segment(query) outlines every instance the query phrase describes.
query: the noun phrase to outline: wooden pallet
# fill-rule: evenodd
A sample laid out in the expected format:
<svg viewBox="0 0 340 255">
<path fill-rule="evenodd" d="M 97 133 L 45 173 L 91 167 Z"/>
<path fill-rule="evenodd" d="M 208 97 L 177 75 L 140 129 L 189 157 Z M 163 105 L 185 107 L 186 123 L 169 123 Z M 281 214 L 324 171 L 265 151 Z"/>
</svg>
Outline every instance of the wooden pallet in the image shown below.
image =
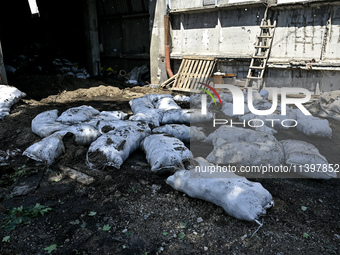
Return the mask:
<svg viewBox="0 0 340 255">
<path fill-rule="evenodd" d="M 200 82 L 205 83 L 212 75 L 216 62 L 216 58 L 202 57 L 184 57 L 181 64 L 178 72 L 172 87 L 171 90 L 181 91 L 188 92 L 198 89 L 200 86 Z"/>
</svg>

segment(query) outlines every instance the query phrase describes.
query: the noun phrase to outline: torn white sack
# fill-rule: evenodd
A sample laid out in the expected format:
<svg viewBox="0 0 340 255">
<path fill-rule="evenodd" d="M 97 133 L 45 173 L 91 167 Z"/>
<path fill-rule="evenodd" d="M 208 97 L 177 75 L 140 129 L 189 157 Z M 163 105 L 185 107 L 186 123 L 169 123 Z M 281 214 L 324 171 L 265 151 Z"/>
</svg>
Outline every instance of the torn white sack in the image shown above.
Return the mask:
<svg viewBox="0 0 340 255">
<path fill-rule="evenodd" d="M 214 116 L 213 113 L 212 113 L 208 111 L 206 115 L 202 115 L 201 110 L 199 109 L 179 109 L 177 110 L 169 110 L 165 112 L 164 113 L 162 120 L 162 124 L 186 124 L 204 122 L 212 121 Z"/>
<path fill-rule="evenodd" d="M 65 129 L 69 127 L 70 126 L 56 121 L 58 117 L 58 110 L 54 110 L 46 111 L 39 114 L 33 119 L 31 124 L 32 132 L 38 135 L 43 138 L 48 136 L 52 134 L 57 131 Z"/>
<path fill-rule="evenodd" d="M 271 195 L 260 183 L 247 181 L 247 179 L 230 172 L 224 172 L 220 178 L 215 178 L 211 176 L 209 172 L 198 172 L 197 169 L 212 168 L 217 168 L 202 158 L 196 158 L 196 160 L 199 164 L 195 169 L 178 171 L 173 175 L 167 178 L 166 183 L 176 190 L 183 192 L 191 197 L 201 199 L 215 204 L 223 208 L 227 214 L 240 220 L 254 221 L 266 213 L 266 209 L 272 207 L 274 203 Z"/>
<path fill-rule="evenodd" d="M 32 145 L 26 149 L 22 154 L 34 160 L 46 163 L 47 165 L 51 165 L 61 154 L 65 152 L 65 148 L 62 140 L 63 136 L 62 134 L 53 134 L 44 138 L 40 141 Z"/>
<path fill-rule="evenodd" d="M 123 163 L 129 156 L 129 155 L 139 147 L 140 143 L 145 137 L 148 133 L 144 130 L 132 125 L 128 125 L 124 126 L 118 127 L 116 129 L 109 132 L 103 135 L 91 144 L 89 149 L 86 155 L 86 162 L 88 166 L 92 169 L 101 169 L 107 166 L 112 166 L 119 169 Z"/>
<path fill-rule="evenodd" d="M 81 105 L 83 106 L 75 107 L 71 108 L 63 112 L 56 120 L 65 124 L 75 124 L 87 121 L 91 119 L 95 116 L 100 114 L 100 112 L 91 106 Z"/>
<path fill-rule="evenodd" d="M 279 141 L 283 146 L 285 157 L 285 161 L 287 165 L 297 165 L 294 172 L 299 174 L 310 178 L 325 179 L 336 178 L 337 176 L 334 168 L 330 165 L 325 157 L 321 155 L 318 149 L 312 144 L 303 141 L 290 139 Z"/>
<path fill-rule="evenodd" d="M 155 172 L 167 171 L 167 170 L 179 168 L 179 167 L 184 165 L 193 158 L 191 151 L 186 147 L 183 142 L 176 138 L 165 134 L 154 134 L 145 138 L 141 143 L 141 149 L 145 152 L 147 160 L 151 167 L 151 170 Z"/>
<path fill-rule="evenodd" d="M 26 96 L 27 95 L 16 88 L 11 86 L 5 85 L 0 85 L 0 120 L 2 119 L 6 116 L 10 114 L 10 108 L 22 98 Z"/>
</svg>

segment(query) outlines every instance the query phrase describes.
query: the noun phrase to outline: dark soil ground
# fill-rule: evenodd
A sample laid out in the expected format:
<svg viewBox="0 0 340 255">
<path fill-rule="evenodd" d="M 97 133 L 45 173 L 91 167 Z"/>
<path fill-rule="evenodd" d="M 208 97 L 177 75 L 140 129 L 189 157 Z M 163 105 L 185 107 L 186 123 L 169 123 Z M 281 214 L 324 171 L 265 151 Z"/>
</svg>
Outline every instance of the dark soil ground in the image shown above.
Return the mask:
<svg viewBox="0 0 340 255">
<path fill-rule="evenodd" d="M 10 158 L 9 165 L 0 167 L 0 220 L 3 227 L 13 207 L 27 209 L 39 203 L 53 209 L 36 217 L 30 217 L 13 230 L 0 229 L 0 254 L 47 254 L 45 248 L 54 244 L 58 245 L 52 254 L 226 254 L 340 254 L 340 179 L 326 181 L 306 179 L 257 179 L 272 195 L 276 205 L 260 220 L 265 224 L 252 238 L 252 234 L 257 228 L 257 224 L 238 220 L 229 216 L 220 208 L 210 203 L 192 198 L 174 190 L 165 183 L 166 177 L 152 173 L 142 151 L 137 151 L 128 158 L 119 170 L 108 168 L 102 171 L 90 171 L 85 163 L 86 147 L 67 144 L 67 152 L 52 166 L 41 165 L 17 153 Z M 139 97 L 149 93 L 172 93 L 144 87 L 126 88 L 121 83 L 114 81 L 84 80 L 56 76 L 52 77 L 26 77 L 27 87 L 23 86 L 25 79 L 15 85 L 29 95 L 14 106 L 11 115 L 0 121 L 0 151 L 19 149 L 21 152 L 41 138 L 31 132 L 31 121 L 38 114 L 49 109 L 57 109 L 61 112 L 71 107 L 83 105 L 90 105 L 99 110 L 120 110 L 132 114 L 128 102 L 135 97 Z M 331 163 L 340 163 L 340 133 L 339 122 L 329 120 L 333 131 L 333 139 L 324 139 L 308 137 L 294 130 L 280 131 L 276 137 L 280 140 L 290 138 L 312 142 Z M 60 170 L 60 166 L 67 166 L 87 174 L 95 178 L 95 183 L 85 186 L 66 176 Z M 18 193 L 19 188 L 25 189 L 25 195 Z"/>
</svg>

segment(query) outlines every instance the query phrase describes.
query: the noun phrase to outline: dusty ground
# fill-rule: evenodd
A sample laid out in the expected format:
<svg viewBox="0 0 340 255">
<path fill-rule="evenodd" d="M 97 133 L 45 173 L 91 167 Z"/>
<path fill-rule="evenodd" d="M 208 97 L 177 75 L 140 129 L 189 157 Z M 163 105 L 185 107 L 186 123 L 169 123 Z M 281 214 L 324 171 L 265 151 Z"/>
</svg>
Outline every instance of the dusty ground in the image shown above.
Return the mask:
<svg viewBox="0 0 340 255">
<path fill-rule="evenodd" d="M 9 166 L 0 167 L 0 218 L 2 226 L 11 209 L 21 207 L 28 208 L 38 203 L 53 209 L 47 213 L 30 219 L 9 232 L 0 228 L 0 254 L 47 254 L 45 248 L 53 244 L 57 244 L 56 250 L 51 254 L 278 254 L 340 254 L 340 183 L 339 179 L 327 181 L 303 179 L 257 179 L 273 196 L 276 205 L 262 218 L 264 225 L 251 239 L 251 234 L 256 230 L 257 225 L 230 217 L 220 208 L 210 203 L 191 198 L 174 190 L 165 183 L 166 176 L 159 176 L 151 172 L 143 152 L 137 151 L 124 163 L 120 170 L 90 171 L 84 163 L 87 147 L 68 145 L 67 152 L 51 167 L 39 164 L 18 154 L 12 157 Z M 27 99 L 22 100 L 12 108 L 12 114 L 0 122 L 0 150 L 23 150 L 41 138 L 32 133 L 30 127 L 31 120 L 39 113 L 46 110 L 57 109 L 61 112 L 68 108 L 85 104 L 101 110 L 121 110 L 131 113 L 128 103 L 130 99 L 149 93 L 165 93 L 161 91 L 147 88 L 126 88 L 121 84 L 110 81 L 68 79 L 57 77 L 28 78 L 26 89 L 23 81 L 13 84 L 29 94 Z M 330 163 L 340 163 L 340 133 L 339 122 L 330 120 L 333 131 L 333 139 L 318 139 L 308 137 L 294 130 L 282 132 L 276 137 L 280 139 L 292 138 L 304 140 L 315 144 Z M 94 184 L 84 186 L 65 176 L 59 170 L 59 165 L 68 166 L 93 176 L 96 180 Z M 16 192 L 25 182 L 31 188 L 26 195 L 17 196 Z M 37 89 L 45 82 L 47 90 Z"/>
</svg>

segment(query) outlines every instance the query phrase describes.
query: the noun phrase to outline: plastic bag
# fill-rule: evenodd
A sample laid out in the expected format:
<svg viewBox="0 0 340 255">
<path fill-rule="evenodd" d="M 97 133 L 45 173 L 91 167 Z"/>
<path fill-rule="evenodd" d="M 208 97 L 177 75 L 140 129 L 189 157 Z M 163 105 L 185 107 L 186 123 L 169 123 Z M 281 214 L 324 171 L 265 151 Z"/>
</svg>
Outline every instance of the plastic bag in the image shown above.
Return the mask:
<svg viewBox="0 0 340 255">
<path fill-rule="evenodd" d="M 93 106 L 88 106 L 84 105 L 77 107 L 71 108 L 62 113 L 61 116 L 57 118 L 57 121 L 61 122 L 64 124 L 75 124 L 87 121 L 91 119 L 95 116 L 100 114 L 100 112 L 92 107 Z"/>
<path fill-rule="evenodd" d="M 230 172 L 226 172 L 218 178 L 213 178 L 209 173 L 197 172 L 198 169 L 202 170 L 207 167 L 214 168 L 216 167 L 202 158 L 196 158 L 196 161 L 200 164 L 196 168 L 189 171 L 185 170 L 179 171 L 167 178 L 166 183 L 176 190 L 183 192 L 191 197 L 201 199 L 215 204 L 223 208 L 227 214 L 240 220 L 254 221 L 266 213 L 266 209 L 272 207 L 274 203 L 271 194 L 259 183 L 249 181 L 245 178 Z"/>
<path fill-rule="evenodd" d="M 10 110 L 11 106 L 18 102 L 21 98 L 26 96 L 27 95 L 16 88 L 11 86 L 4 85 L 0 85 L 0 120 L 4 118 L 6 116 L 10 114 Z"/>
<path fill-rule="evenodd" d="M 86 162 L 88 166 L 92 169 L 99 169 L 103 168 L 107 166 L 112 166 L 118 169 L 129 156 L 129 155 L 139 147 L 140 143 L 145 137 L 148 133 L 141 129 L 135 126 L 131 125 L 124 126 L 118 127 L 116 129 L 109 132 L 103 135 L 91 144 L 86 156 Z"/>
<path fill-rule="evenodd" d="M 40 141 L 32 145 L 26 149 L 22 154 L 34 160 L 46 163 L 46 164 L 51 165 L 61 154 L 65 152 L 65 147 L 62 140 L 63 136 L 62 134 L 53 134 L 49 136 L 44 138 Z"/>
<path fill-rule="evenodd" d="M 38 135 L 43 138 L 48 136 L 52 134 L 57 131 L 65 129 L 69 127 L 70 126 L 56 121 L 57 117 L 58 119 L 58 110 L 49 110 L 51 111 L 46 111 L 39 114 L 33 119 L 31 124 L 32 132 Z"/>
<path fill-rule="evenodd" d="M 312 144 L 302 141 L 289 139 L 280 141 L 283 146 L 284 151 L 285 155 L 285 161 L 287 165 L 298 165 L 294 168 L 296 173 L 311 178 L 325 179 L 336 178 L 337 174 L 331 165 L 329 165 L 327 159 L 319 153 L 319 150 Z"/>
<path fill-rule="evenodd" d="M 175 169 L 179 167 L 179 165 L 184 165 L 188 162 L 194 158 L 191 152 L 183 143 L 183 142 L 176 138 L 165 134 L 154 134 L 147 137 L 141 142 L 141 146 L 142 150 L 146 153 L 146 158 L 151 167 L 151 170 L 155 172 L 160 172 L 167 171 Z"/>
</svg>

